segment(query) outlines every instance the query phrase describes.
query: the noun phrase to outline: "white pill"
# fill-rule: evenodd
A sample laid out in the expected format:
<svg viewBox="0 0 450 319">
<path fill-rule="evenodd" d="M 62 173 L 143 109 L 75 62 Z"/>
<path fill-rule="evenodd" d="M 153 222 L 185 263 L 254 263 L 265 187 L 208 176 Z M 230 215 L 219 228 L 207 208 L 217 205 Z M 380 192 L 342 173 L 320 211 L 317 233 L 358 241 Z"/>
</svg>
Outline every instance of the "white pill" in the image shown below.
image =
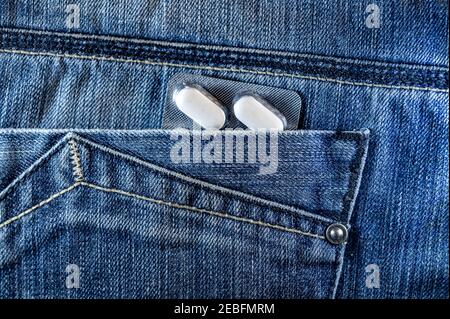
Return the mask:
<svg viewBox="0 0 450 319">
<path fill-rule="evenodd" d="M 226 119 L 226 113 L 224 108 L 218 100 L 201 87 L 197 85 L 192 85 L 184 85 L 179 89 L 175 90 L 173 97 L 176 105 L 178 109 L 202 127 L 206 129 L 220 129 L 225 125 Z"/>
<path fill-rule="evenodd" d="M 256 94 L 244 94 L 235 99 L 234 104 L 234 113 L 238 120 L 251 129 L 271 129 L 284 130 L 286 127 L 286 119 L 279 111 L 274 108 L 266 101 Z"/>
</svg>

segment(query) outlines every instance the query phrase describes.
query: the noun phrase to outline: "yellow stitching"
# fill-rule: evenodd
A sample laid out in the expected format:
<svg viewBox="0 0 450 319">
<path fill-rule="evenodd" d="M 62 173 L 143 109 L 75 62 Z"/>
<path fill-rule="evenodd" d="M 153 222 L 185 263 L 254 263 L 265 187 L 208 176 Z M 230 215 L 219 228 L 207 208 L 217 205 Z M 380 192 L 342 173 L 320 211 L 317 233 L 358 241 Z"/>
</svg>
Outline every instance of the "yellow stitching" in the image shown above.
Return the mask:
<svg viewBox="0 0 450 319">
<path fill-rule="evenodd" d="M 334 83 L 346 85 L 361 86 L 379 88 L 412 90 L 448 93 L 449 89 L 441 89 L 421 87 L 405 86 L 394 86 L 379 84 L 374 84 L 359 82 L 346 81 L 334 79 L 318 77 L 287 73 L 263 71 L 252 70 L 248 69 L 234 68 L 216 67 L 195 65 L 171 63 L 150 61 L 129 59 L 123 59 L 110 57 L 90 56 L 85 56 L 73 54 L 60 54 L 45 52 L 37 52 L 18 50 L 0 49 L 0 52 L 7 53 L 12 53 L 28 55 L 45 56 L 67 58 L 71 58 L 91 60 L 108 61 L 130 63 L 134 63 L 150 65 L 170 67 L 217 71 L 234 72 L 261 75 L 266 75 L 278 77 L 287 77 L 311 80 Z"/>
<path fill-rule="evenodd" d="M 179 209 L 183 209 L 192 211 L 200 213 L 204 213 L 219 217 L 230 219 L 241 222 L 244 222 L 265 227 L 267 227 L 279 230 L 298 234 L 316 238 L 320 239 L 324 239 L 326 237 L 315 234 L 300 231 L 296 229 L 289 228 L 282 226 L 271 224 L 242 217 L 235 216 L 224 213 L 217 212 L 199 208 L 155 199 L 147 197 L 116 189 L 106 188 L 85 182 L 80 182 L 80 184 L 94 189 L 106 192 L 119 194 L 130 197 L 162 205 L 173 207 Z"/>
<path fill-rule="evenodd" d="M 220 50 L 224 52 L 242 52 L 251 54 L 254 53 L 266 55 L 271 54 L 296 58 L 314 58 L 324 60 L 333 61 L 337 63 L 341 61 L 346 62 L 372 66 L 373 65 L 383 66 L 391 64 L 412 69 L 427 70 L 440 70 L 447 71 L 449 68 L 432 65 L 413 65 L 401 63 L 392 63 L 380 61 L 372 61 L 349 58 L 342 58 L 329 56 L 325 56 L 313 54 L 304 54 L 296 52 L 281 51 L 243 47 L 227 46 L 208 44 L 201 44 L 197 43 L 194 47 L 205 50 Z M 0 27 L 0 31 L 4 30 L 5 32 L 24 34 L 52 35 L 69 38 L 95 40 L 104 40 L 114 42 L 128 42 L 140 44 L 160 45 L 177 48 L 189 48 L 193 45 L 189 43 L 172 42 L 161 40 L 156 40 L 137 38 L 128 38 L 121 36 L 74 33 L 70 33 L 51 31 L 27 29 L 21 29 Z"/>
<path fill-rule="evenodd" d="M 80 185 L 80 182 L 76 182 L 78 183 L 73 184 L 67 188 L 66 188 L 59 192 L 54 194 L 48 198 L 42 201 L 36 205 L 24 211 L 0 224 L 0 229 L 20 219 L 29 214 L 38 208 L 39 208 L 49 203 L 53 200 L 57 198 L 65 193 L 70 191 Z"/>
<path fill-rule="evenodd" d="M 73 174 L 76 182 L 82 181 L 84 179 L 81 165 L 81 161 L 79 153 L 77 144 L 75 140 L 72 139 L 68 141 L 69 147 L 69 151 L 70 155 L 69 156 L 73 165 L 72 170 L 73 170 Z"/>
<path fill-rule="evenodd" d="M 241 222 L 244 222 L 260 226 L 267 227 L 283 231 L 302 235 L 320 239 L 325 239 L 325 237 L 319 235 L 301 231 L 299 230 L 282 226 L 254 220 L 242 217 L 235 216 L 224 213 L 217 212 L 190 206 L 159 200 L 128 192 L 116 189 L 106 188 L 82 181 L 79 181 L 55 194 L 26 210 L 0 224 L 0 229 L 22 218 L 37 209 L 51 202 L 51 201 L 81 185 L 105 192 L 118 194 L 146 201 L 179 209 L 183 209 L 201 213 L 206 213 L 218 217 L 225 218 Z"/>
<path fill-rule="evenodd" d="M 366 65 L 377 65 L 382 66 L 391 64 L 413 69 L 430 70 L 448 70 L 448 68 L 432 65 L 413 65 L 401 63 L 393 63 L 378 61 L 363 60 L 351 58 L 343 58 L 313 54 L 306 54 L 295 52 L 272 50 L 257 48 L 240 47 L 209 44 L 202 44 L 196 43 L 194 47 L 205 50 L 220 50 L 224 52 L 235 52 L 254 53 L 266 55 L 271 54 L 296 58 L 313 58 L 337 62 L 338 63 L 341 61 L 350 63 L 354 63 Z M 129 38 L 121 36 L 73 33 L 28 29 L 18 29 L 14 28 L 0 27 L 0 31 L 10 32 L 10 33 L 46 35 L 53 35 L 61 37 L 92 40 L 104 40 L 112 42 L 119 42 L 156 45 L 161 45 L 176 48 L 190 48 L 193 46 L 191 43 L 175 42 L 164 40 L 157 40 L 138 38 Z"/>
</svg>

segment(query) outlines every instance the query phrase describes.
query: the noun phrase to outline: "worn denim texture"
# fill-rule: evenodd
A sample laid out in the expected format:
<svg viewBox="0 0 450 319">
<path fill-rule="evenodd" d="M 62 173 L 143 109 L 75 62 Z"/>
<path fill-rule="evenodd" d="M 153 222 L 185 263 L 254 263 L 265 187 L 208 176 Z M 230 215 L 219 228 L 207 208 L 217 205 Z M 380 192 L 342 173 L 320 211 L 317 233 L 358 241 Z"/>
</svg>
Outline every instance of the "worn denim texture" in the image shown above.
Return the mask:
<svg viewBox="0 0 450 319">
<path fill-rule="evenodd" d="M 299 194 L 291 198 L 308 206 L 312 196 L 317 203 L 324 201 L 323 207 L 334 204 L 337 211 L 345 215 L 334 220 L 346 222 L 350 208 L 341 198 L 354 199 L 367 147 L 367 132 L 334 133 L 330 132 L 287 132 L 280 135 L 279 170 L 269 179 L 258 176 L 251 166 L 245 164 L 228 166 L 201 163 L 184 169 L 192 176 L 205 177 L 205 170 L 223 185 L 229 185 L 246 193 L 233 191 L 169 170 L 172 165 L 182 171 L 176 164 L 171 164 L 167 156 L 173 144 L 167 131 L 96 131 L 83 131 L 79 134 L 16 130 L 3 132 L 1 144 L 18 145 L 33 141 L 54 146 L 0 193 L 2 214 L 0 222 L 2 249 L 0 257 L 2 272 L 0 286 L 3 297 L 145 297 L 158 298 L 259 297 L 264 296 L 326 298 L 333 296 L 340 270 L 345 245 L 335 245 L 327 242 L 324 237 L 326 227 L 332 223 L 333 219 L 296 208 L 302 205 L 282 205 L 284 193 Z M 83 286 L 70 293 L 63 285 L 61 270 L 71 263 L 80 264 Z M 33 272 L 39 268 L 38 275 L 23 281 L 21 273 Z M 251 195 L 271 193 L 264 198 L 282 199 L 276 202 Z M 291 179 L 301 182 L 306 189 L 299 188 Z M 52 264 L 40 264 L 42 259 L 52 259 Z M 278 191 L 273 191 L 273 184 L 278 184 Z M 334 189 L 333 193 L 324 193 L 328 189 Z M 114 144 L 114 149 L 104 146 Z M 292 172 L 299 172 L 298 179 Z M 303 160 L 296 159 L 303 154 Z"/>
<path fill-rule="evenodd" d="M 131 1 L 103 2 L 77 1 L 80 7 L 80 28 L 66 29 L 65 1 L 6 1 L 0 4 L 0 223 L 0 297 L 118 297 L 184 297 L 393 298 L 448 298 L 448 1 L 379 1 L 381 27 L 370 29 L 365 24 L 366 1 L 283 1 L 278 3 L 258 1 Z M 279 135 L 279 169 L 275 175 L 257 175 L 250 165 L 174 164 L 167 158 L 168 132 L 161 129 L 168 81 L 177 73 L 190 73 L 293 90 L 302 97 L 302 112 L 297 130 Z M 326 227 L 336 221 L 349 226 L 349 238 L 346 244 L 332 245 L 323 238 Z M 80 289 L 65 288 L 65 266 L 72 263 L 80 266 Z M 376 263 L 380 271 L 380 288 L 366 286 L 366 266 Z M 74 149 L 79 153 L 79 167 L 74 164 Z"/>
</svg>

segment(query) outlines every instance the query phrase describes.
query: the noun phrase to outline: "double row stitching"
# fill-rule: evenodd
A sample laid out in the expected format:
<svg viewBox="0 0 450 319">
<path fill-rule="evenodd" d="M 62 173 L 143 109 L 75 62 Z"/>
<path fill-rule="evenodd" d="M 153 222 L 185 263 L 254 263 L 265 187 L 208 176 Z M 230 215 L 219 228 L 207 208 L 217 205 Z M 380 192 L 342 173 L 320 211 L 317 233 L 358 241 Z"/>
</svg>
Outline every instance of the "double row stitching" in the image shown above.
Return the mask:
<svg viewBox="0 0 450 319">
<path fill-rule="evenodd" d="M 211 50 L 204 52 L 195 48 L 183 49 L 167 47 L 135 45 L 127 43 L 97 43 L 93 40 L 87 40 L 71 39 L 70 44 L 72 49 L 80 51 L 87 47 L 89 52 L 94 52 L 96 48 L 101 51 L 109 51 L 113 54 L 122 54 L 132 58 L 140 57 L 143 52 L 150 54 L 149 58 L 165 58 L 174 60 L 181 57 L 187 59 L 191 58 L 197 61 L 207 62 L 214 58 L 222 63 L 233 63 L 240 58 L 239 54 Z M 334 70 L 347 71 L 352 68 L 357 68 L 360 66 L 345 62 L 342 66 L 336 63 L 319 61 L 314 60 L 310 61 L 305 61 L 297 58 L 275 57 L 267 55 L 253 54 L 245 57 L 245 60 L 260 63 L 267 63 L 270 68 L 270 63 L 277 64 L 295 66 L 332 68 Z M 445 79 L 445 74 L 441 73 L 437 73 L 431 70 L 402 70 L 395 66 L 388 66 L 383 69 L 376 68 L 364 65 L 364 69 L 360 69 L 357 73 L 362 73 L 371 74 L 375 73 L 384 74 L 400 74 L 408 76 L 416 81 L 425 77 L 429 77 L 435 80 L 441 79 Z M 25 45 L 33 47 L 33 43 L 37 42 L 40 45 L 52 41 L 57 45 L 62 47 L 66 40 L 58 39 L 46 40 L 48 39 L 34 39 L 29 35 L 22 41 Z M 16 41 L 16 38 L 10 39 L 11 35 L 5 34 L 5 39 L 10 41 L 7 45 L 13 46 Z"/>
<path fill-rule="evenodd" d="M 226 67 L 218 67 L 166 62 L 160 62 L 148 60 L 141 60 L 120 58 L 116 58 L 109 56 L 85 55 L 61 53 L 40 52 L 12 49 L 0 49 L 0 53 L 5 53 L 20 54 L 34 56 L 69 58 L 97 61 L 105 61 L 131 63 L 168 67 L 191 69 L 215 71 L 231 72 L 280 77 L 296 78 L 306 80 L 318 81 L 346 85 L 376 88 L 409 90 L 424 91 L 442 93 L 447 93 L 449 92 L 448 88 L 444 89 L 437 88 L 406 85 L 389 85 L 372 83 L 358 82 L 321 77 L 279 72 L 263 71 L 249 69 Z"/>
<path fill-rule="evenodd" d="M 81 164 L 81 160 L 80 155 L 78 151 L 78 147 L 76 141 L 72 139 L 68 141 L 69 147 L 69 151 L 70 155 L 69 156 L 71 160 L 74 179 L 75 179 L 75 182 L 80 182 L 84 180 L 84 178 Z"/>
<path fill-rule="evenodd" d="M 3 31 L 2 36 L 11 37 L 11 33 L 19 34 L 25 37 L 25 35 L 32 35 L 58 37 L 56 41 L 60 42 L 60 38 L 67 38 L 71 40 L 76 39 L 86 41 L 107 41 L 124 46 L 131 44 L 165 47 L 166 48 L 191 49 L 211 51 L 219 51 L 228 54 L 261 54 L 269 56 L 273 55 L 283 57 L 289 57 L 295 59 L 312 59 L 328 61 L 335 64 L 337 63 L 354 64 L 385 67 L 391 65 L 395 65 L 399 68 L 404 68 L 420 70 L 437 70 L 448 71 L 448 67 L 443 67 L 427 65 L 414 65 L 402 63 L 395 63 L 347 58 L 328 56 L 273 50 L 249 48 L 247 47 L 236 47 L 216 45 L 211 45 L 195 43 L 185 43 L 137 38 L 133 38 L 121 36 L 92 34 L 80 33 L 71 33 L 30 29 L 11 28 L 3 27 L 0 30 Z"/>
<path fill-rule="evenodd" d="M 444 90 L 448 85 L 448 72 L 444 69 L 443 73 L 436 68 L 421 69 L 415 68 L 402 69 L 398 64 L 384 63 L 385 67 L 382 69 L 366 64 L 344 61 L 337 63 L 329 57 L 320 57 L 320 59 L 310 57 L 306 59 L 297 54 L 292 57 L 288 55 L 260 53 L 255 52 L 242 60 L 241 56 L 245 51 L 238 52 L 229 48 L 229 50 L 208 48 L 205 52 L 199 45 L 181 46 L 152 42 L 146 44 L 138 43 L 129 39 L 125 42 L 107 40 L 103 37 L 96 40 L 77 37 L 76 35 L 58 34 L 48 38 L 43 32 L 22 31 L 6 29 L 2 37 L 6 47 L 17 49 L 21 47 L 46 50 L 46 43 L 50 43 L 57 47 L 59 51 L 66 51 L 66 53 L 93 52 L 101 52 L 106 55 L 123 56 L 127 58 L 136 58 L 141 60 L 154 59 L 177 60 L 181 59 L 187 62 L 193 60 L 207 63 L 214 59 L 219 63 L 230 63 L 234 64 L 239 61 L 242 66 L 242 61 L 250 61 L 253 65 L 246 65 L 246 67 L 265 67 L 286 69 L 288 73 L 294 65 L 305 69 L 296 71 L 311 73 L 310 67 L 314 68 L 314 73 L 322 73 L 321 77 L 327 77 L 327 69 L 332 69 L 331 77 L 351 77 L 356 76 L 355 81 L 363 74 L 367 74 L 364 78 L 377 74 L 379 78 L 374 80 L 383 82 L 387 81 L 391 84 L 418 86 L 437 86 Z M 394 80 L 385 79 L 388 75 L 401 76 Z M 336 73 L 337 68 L 341 71 L 340 75 Z M 64 48 L 68 43 L 71 48 Z"/>
</svg>

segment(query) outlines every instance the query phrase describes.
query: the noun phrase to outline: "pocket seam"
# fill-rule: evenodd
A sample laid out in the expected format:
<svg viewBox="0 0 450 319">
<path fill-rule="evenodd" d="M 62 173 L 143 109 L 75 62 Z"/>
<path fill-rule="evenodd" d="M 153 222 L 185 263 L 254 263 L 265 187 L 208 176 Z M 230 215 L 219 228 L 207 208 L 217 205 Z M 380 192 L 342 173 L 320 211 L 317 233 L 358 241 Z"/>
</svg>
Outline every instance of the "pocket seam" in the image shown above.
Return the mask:
<svg viewBox="0 0 450 319">
<path fill-rule="evenodd" d="M 31 174 L 47 161 L 52 158 L 54 154 L 66 145 L 67 141 L 71 136 L 67 135 L 60 140 L 54 145 L 46 152 L 40 157 L 28 168 L 24 171 L 10 183 L 2 190 L 0 192 L 0 202 L 11 192 L 19 185 Z"/>
<path fill-rule="evenodd" d="M 164 175 L 168 174 L 181 182 L 201 186 L 206 186 L 212 191 L 227 195 L 233 195 L 249 203 L 258 205 L 265 204 L 269 205 L 274 209 L 279 209 L 289 214 L 295 213 L 296 217 L 306 219 L 323 225 L 334 221 L 318 215 L 310 215 L 311 213 L 299 209 L 244 193 L 216 185 L 208 183 L 142 160 L 132 155 L 115 150 L 87 139 L 73 132 L 69 132 L 64 137 L 42 156 L 28 170 L 24 172 L 18 177 L 0 193 L 0 200 L 18 186 L 25 178 L 42 165 L 67 143 L 66 155 L 69 159 L 68 163 L 71 166 L 73 179 L 69 186 L 45 199 L 30 208 L 24 209 L 19 213 L 0 223 L 0 228 L 44 205 L 51 199 L 58 197 L 68 190 L 77 186 L 82 183 L 94 182 L 90 185 L 98 184 L 94 181 L 85 181 L 82 160 L 80 154 L 80 145 L 84 144 L 114 156 L 118 156 L 124 159 L 146 167 L 153 171 Z M 361 170 L 364 164 L 364 159 L 367 147 L 366 142 L 368 138 L 364 133 L 368 132 L 363 132 L 355 136 L 351 136 L 351 139 L 358 140 L 359 147 L 357 153 L 354 157 L 354 162 L 351 168 L 352 175 L 349 181 L 348 189 L 343 199 L 344 209 L 340 211 L 348 216 L 352 211 L 353 200 L 356 196 L 358 187 Z M 273 228 L 290 229 L 294 232 L 310 234 L 314 237 L 325 238 L 322 236 L 306 231 L 299 230 L 295 227 L 284 226 L 277 223 L 262 221 L 257 218 L 249 218 L 245 216 L 223 213 L 211 209 L 192 207 L 194 211 L 203 211 L 236 220 L 247 221 L 251 223 L 265 225 Z M 188 205 L 169 202 L 169 206 L 187 209 L 193 205 Z M 133 194 L 138 198 L 144 196 L 131 192 L 118 189 L 117 192 L 122 193 Z M 163 200 L 147 197 L 155 201 L 167 202 Z M 346 135 L 344 131 L 340 135 Z"/>
<path fill-rule="evenodd" d="M 269 223 L 244 217 L 235 216 L 222 212 L 211 210 L 201 208 L 189 205 L 178 204 L 178 203 L 161 200 L 118 189 L 110 188 L 105 187 L 87 182 L 82 181 L 80 184 L 87 187 L 101 191 L 105 192 L 114 193 L 157 204 L 172 207 L 178 209 L 182 209 L 191 211 L 199 213 L 206 213 L 213 216 L 224 218 L 240 222 L 244 222 L 265 227 L 271 228 L 316 238 L 321 239 L 325 239 L 325 237 L 320 235 L 307 232 L 301 231 L 297 229 L 274 224 Z"/>
<path fill-rule="evenodd" d="M 73 190 L 79 186 L 84 186 L 93 189 L 109 193 L 113 193 L 156 204 L 198 213 L 205 213 L 216 217 L 229 219 L 238 222 L 242 222 L 273 229 L 319 239 L 325 240 L 325 237 L 320 235 L 302 231 L 297 229 L 269 223 L 248 218 L 236 216 L 221 212 L 200 208 L 193 206 L 180 204 L 161 200 L 133 193 L 118 189 L 109 188 L 83 181 L 78 181 L 70 186 L 52 195 L 46 199 L 5 221 L 0 224 L 0 230 L 9 225 L 17 222 L 24 217 L 30 214 L 37 209 L 44 206 L 60 196 Z"/>
<path fill-rule="evenodd" d="M 210 191 L 222 194 L 236 196 L 243 200 L 252 204 L 261 205 L 269 205 L 271 208 L 280 210 L 293 216 L 309 220 L 315 223 L 326 224 L 337 222 L 338 221 L 318 215 L 317 215 L 301 209 L 270 200 L 264 199 L 254 195 L 249 194 L 206 182 L 201 180 L 157 165 L 140 159 L 137 157 L 133 156 L 92 141 L 73 133 L 69 133 L 71 139 L 81 144 L 85 144 L 104 152 L 110 155 L 119 157 L 123 159 L 145 167 L 160 174 L 171 176 L 184 183 L 197 185 L 206 187 Z"/>
<path fill-rule="evenodd" d="M 0 230 L 9 225 L 15 223 L 13 222 L 17 222 L 24 217 L 30 214 L 37 209 L 46 205 L 62 195 L 71 191 L 80 185 L 80 182 L 76 182 L 68 187 L 56 193 L 55 193 L 46 199 L 31 207 L 26 209 L 14 216 L 8 219 L 1 223 L 0 224 Z"/>
<path fill-rule="evenodd" d="M 370 131 L 366 129 L 366 134 L 362 134 L 358 136 L 359 140 L 357 144 L 356 152 L 350 165 L 350 169 L 351 175 L 348 182 L 347 191 L 344 196 L 342 202 L 342 206 L 340 220 L 349 223 L 359 191 L 362 175 L 365 165 L 365 161 L 367 156 L 369 136 L 368 135 Z"/>
</svg>

